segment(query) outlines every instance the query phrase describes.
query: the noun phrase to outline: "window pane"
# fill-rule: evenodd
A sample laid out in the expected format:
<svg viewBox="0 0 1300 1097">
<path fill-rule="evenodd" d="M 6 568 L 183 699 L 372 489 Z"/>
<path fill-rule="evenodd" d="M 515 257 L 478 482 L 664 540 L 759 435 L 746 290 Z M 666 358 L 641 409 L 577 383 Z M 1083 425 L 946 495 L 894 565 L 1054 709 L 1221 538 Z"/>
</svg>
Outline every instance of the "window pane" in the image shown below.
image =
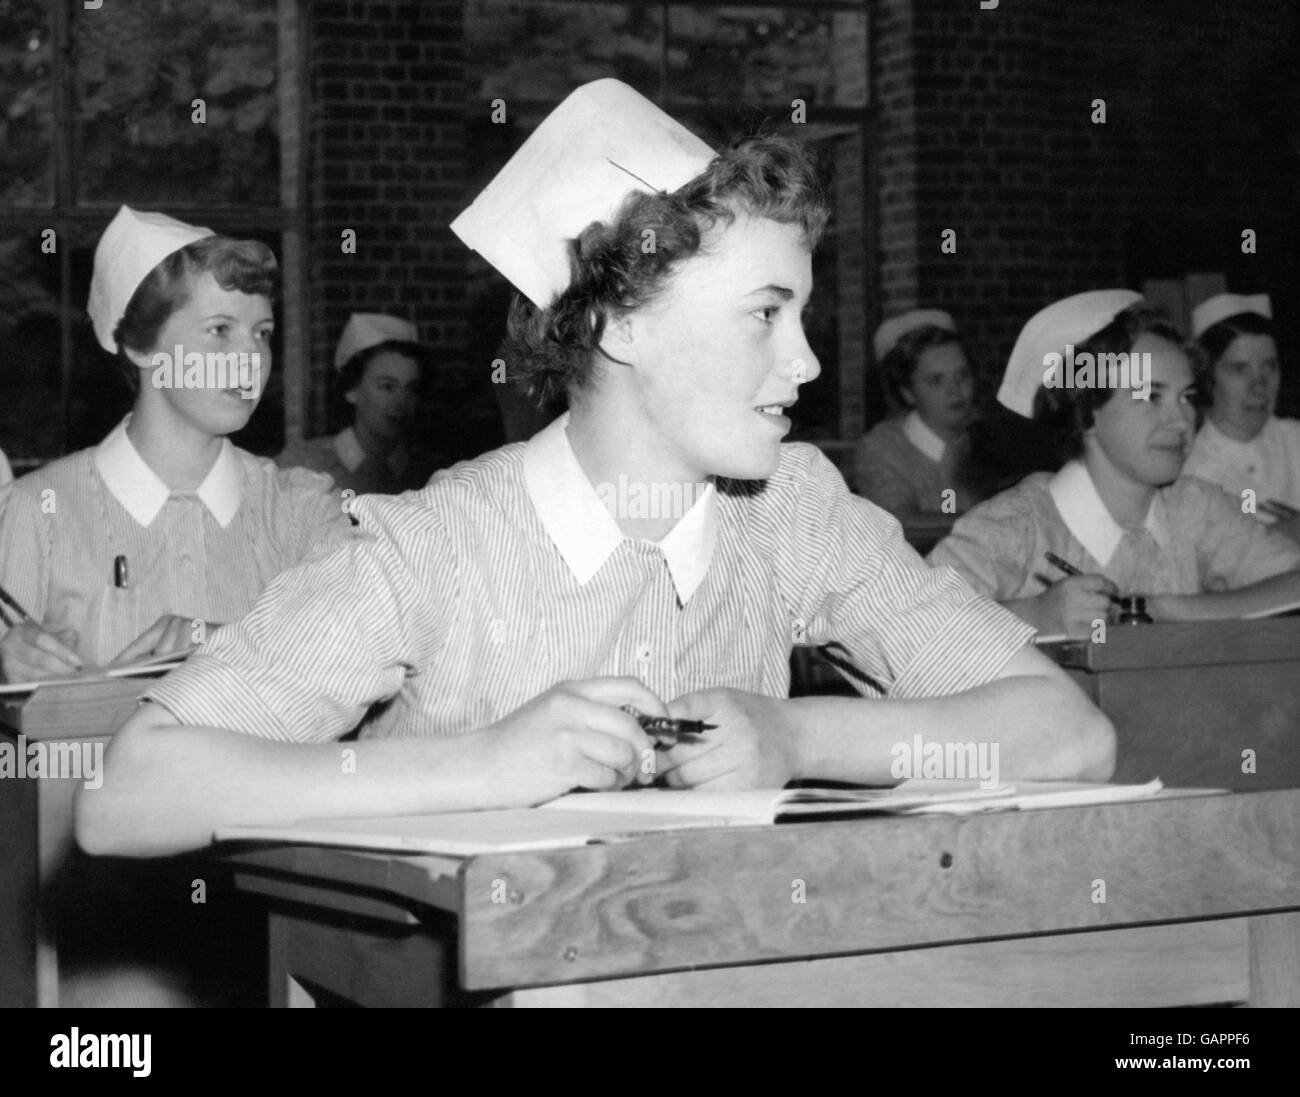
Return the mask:
<svg viewBox="0 0 1300 1097">
<path fill-rule="evenodd" d="M 277 97 L 277 0 L 213 0 L 201 5 L 172 0 L 138 0 L 130 4 L 106 4 L 94 12 L 75 7 L 72 27 L 76 62 L 79 196 L 86 201 L 203 204 L 279 204 L 279 159 Z M 193 122 L 193 100 L 203 99 L 206 123 Z"/>
<path fill-rule="evenodd" d="M 803 98 L 808 105 L 863 106 L 866 101 L 866 12 L 820 10 L 815 7 L 728 6 L 724 7 L 673 5 L 669 10 L 668 74 L 671 98 L 709 102 L 741 101 L 753 105 L 789 104 L 793 98 Z"/>
<path fill-rule="evenodd" d="M 465 31 L 468 83 L 472 102 L 486 103 L 495 98 L 506 98 L 508 120 L 510 97 L 553 104 L 566 96 L 579 85 L 603 77 L 617 77 L 651 98 L 658 99 L 662 50 L 661 8 L 630 3 L 580 2 L 537 2 L 533 0 L 466 0 Z M 542 120 L 540 116 L 524 120 L 530 128 Z"/>
<path fill-rule="evenodd" d="M 51 136 L 52 132 L 51 41 L 45 3 L 40 0 L 0 0 L 0 205 L 48 205 L 51 201 Z"/>
</svg>

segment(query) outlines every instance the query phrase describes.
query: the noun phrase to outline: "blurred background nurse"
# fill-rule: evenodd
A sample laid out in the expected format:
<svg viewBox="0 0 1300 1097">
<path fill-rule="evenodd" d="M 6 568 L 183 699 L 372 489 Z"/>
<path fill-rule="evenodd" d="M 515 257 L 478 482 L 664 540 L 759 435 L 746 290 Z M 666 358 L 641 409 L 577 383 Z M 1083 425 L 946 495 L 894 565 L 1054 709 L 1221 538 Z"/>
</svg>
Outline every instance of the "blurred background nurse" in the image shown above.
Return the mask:
<svg viewBox="0 0 1300 1097">
<path fill-rule="evenodd" d="M 1244 491 L 1252 491 L 1255 516 L 1300 542 L 1300 421 L 1275 416 L 1281 377 L 1279 358 L 1273 331 L 1271 302 L 1267 295 L 1241 296 L 1224 293 L 1212 297 L 1193 309 L 1191 328 L 1203 356 L 1198 369 L 1198 384 L 1207 409 L 1204 424 L 1195 439 L 1183 473 L 1211 481 L 1245 502 Z"/>
<path fill-rule="evenodd" d="M 424 486 L 433 472 L 447 462 L 434 449 L 410 438 L 421 397 L 423 369 L 428 359 L 427 348 L 420 343 L 415 325 L 385 314 L 353 313 L 345 327 L 334 354 L 334 385 L 337 410 L 351 408 L 352 424 L 335 434 L 291 444 L 275 459 L 281 467 L 303 467 L 330 475 L 339 489 L 350 489 L 358 494 L 375 493 L 394 494 Z"/>
</svg>

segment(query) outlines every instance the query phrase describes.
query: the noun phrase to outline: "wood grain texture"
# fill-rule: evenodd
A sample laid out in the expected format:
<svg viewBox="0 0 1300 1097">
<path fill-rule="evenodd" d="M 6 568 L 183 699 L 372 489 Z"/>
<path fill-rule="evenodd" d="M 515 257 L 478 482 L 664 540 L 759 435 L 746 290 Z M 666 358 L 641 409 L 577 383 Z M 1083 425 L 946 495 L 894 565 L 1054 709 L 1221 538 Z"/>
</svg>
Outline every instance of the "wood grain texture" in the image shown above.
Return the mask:
<svg viewBox="0 0 1300 1097">
<path fill-rule="evenodd" d="M 492 1004 L 519 1008 L 804 1007 L 1155 1007 L 1243 1001 L 1250 990 L 1247 926 L 1243 918 L 959 945 L 814 960 L 711 969 L 520 990 L 498 997 Z"/>
<path fill-rule="evenodd" d="M 465 865 L 460 964 L 466 988 L 518 987 L 705 966 L 799 958 L 1300 908 L 1300 791 L 1278 791 L 955 818 L 873 819 L 663 835 L 615 845 L 477 857 Z M 494 902 L 493 881 L 501 879 L 517 902 Z M 1097 880 L 1105 883 L 1105 902 L 1095 902 Z"/>
<path fill-rule="evenodd" d="M 1257 916 L 1249 919 L 1249 935 L 1251 954 L 1250 977 L 1251 981 L 1250 1004 L 1257 1007 L 1300 1007 L 1300 912 L 1292 912 Z"/>
</svg>

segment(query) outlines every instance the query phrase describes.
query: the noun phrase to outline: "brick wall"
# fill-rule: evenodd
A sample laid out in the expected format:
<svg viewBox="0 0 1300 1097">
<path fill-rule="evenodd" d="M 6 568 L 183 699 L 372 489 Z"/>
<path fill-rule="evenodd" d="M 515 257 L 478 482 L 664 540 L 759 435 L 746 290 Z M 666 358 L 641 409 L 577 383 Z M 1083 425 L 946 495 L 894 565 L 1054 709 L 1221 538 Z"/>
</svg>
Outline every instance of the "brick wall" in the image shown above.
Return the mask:
<svg viewBox="0 0 1300 1097">
<path fill-rule="evenodd" d="M 446 226 L 464 204 L 464 55 L 461 0 L 409 3 L 380 0 L 321 0 L 300 8 L 310 14 L 310 84 L 307 273 L 312 381 L 305 415 L 308 435 L 325 429 L 326 386 L 335 342 L 352 311 L 390 312 L 415 322 L 434 348 L 438 365 L 434 388 L 455 387 L 464 368 L 465 333 L 463 324 L 465 249 Z M 356 254 L 342 254 L 341 235 L 346 228 L 356 231 Z"/>
<path fill-rule="evenodd" d="M 1289 0 L 1167 0 L 1160 5 L 1104 0 L 1084 4 L 1003 0 L 996 10 L 981 11 L 977 0 L 873 0 L 873 91 L 878 107 L 879 294 L 883 316 L 917 305 L 945 306 L 957 316 L 989 381 L 999 373 L 1021 324 L 1037 308 L 1071 292 L 1200 270 L 1224 270 L 1234 290 L 1268 285 L 1285 298 L 1297 284 L 1294 252 L 1299 113 L 1294 73 L 1300 14 Z M 1278 300 L 1291 361 L 1300 363 L 1294 334 L 1300 301 Z M 1242 226 L 1260 230 L 1259 256 L 1243 257 L 1239 249 Z M 1107 124 L 1094 126 L 1089 116 L 1094 98 L 1106 99 Z M 940 254 L 940 232 L 957 229 L 957 254 Z"/>
</svg>

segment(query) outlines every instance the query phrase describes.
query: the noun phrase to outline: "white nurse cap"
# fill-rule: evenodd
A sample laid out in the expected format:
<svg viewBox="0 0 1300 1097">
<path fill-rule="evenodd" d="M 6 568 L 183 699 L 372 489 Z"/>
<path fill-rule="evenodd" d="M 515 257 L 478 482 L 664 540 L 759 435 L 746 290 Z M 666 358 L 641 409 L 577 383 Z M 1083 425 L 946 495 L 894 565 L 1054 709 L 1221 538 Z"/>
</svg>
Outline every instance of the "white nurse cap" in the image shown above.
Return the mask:
<svg viewBox="0 0 1300 1097">
<path fill-rule="evenodd" d="M 933 327 L 956 333 L 956 325 L 951 315 L 945 311 L 937 309 L 915 309 L 884 321 L 877 329 L 872 343 L 877 363 L 893 348 L 904 335 L 924 327 Z"/>
<path fill-rule="evenodd" d="M 548 115 L 472 204 L 453 221 L 450 227 L 466 245 L 478 252 L 539 308 L 548 307 L 570 282 L 568 243 L 593 221 L 610 221 L 630 192 L 673 192 L 704 171 L 714 154 L 709 146 L 627 85 L 615 79 L 602 79 L 579 87 Z"/>
<path fill-rule="evenodd" d="M 1224 320 L 1243 313 L 1250 313 L 1272 320 L 1271 300 L 1267 294 L 1245 296 L 1226 293 L 1221 293 L 1210 298 L 1195 307 L 1192 312 L 1192 336 L 1198 339 L 1207 329 Z"/>
<path fill-rule="evenodd" d="M 93 272 L 87 308 L 99 343 L 108 353 L 116 353 L 117 349 L 113 334 L 136 290 L 154 268 L 166 257 L 192 243 L 213 235 L 209 228 L 192 226 L 161 213 L 137 211 L 123 205 L 105 230 L 97 245 L 94 257 Z"/>
<path fill-rule="evenodd" d="M 1078 345 L 1101 330 L 1122 310 L 1144 299 L 1139 293 L 1125 289 L 1110 289 L 1081 293 L 1056 302 L 1039 311 L 1023 327 L 1012 350 L 997 397 L 999 404 L 1024 417 L 1031 418 L 1035 396 L 1044 379 L 1046 368 L 1045 359 L 1048 354 L 1061 354 L 1067 345 Z"/>
<path fill-rule="evenodd" d="M 399 318 L 382 314 L 354 313 L 350 317 L 342 333 L 334 355 L 334 369 L 340 369 L 353 357 L 362 351 L 386 342 L 398 342 L 419 345 L 418 331 L 415 325 Z"/>
</svg>

